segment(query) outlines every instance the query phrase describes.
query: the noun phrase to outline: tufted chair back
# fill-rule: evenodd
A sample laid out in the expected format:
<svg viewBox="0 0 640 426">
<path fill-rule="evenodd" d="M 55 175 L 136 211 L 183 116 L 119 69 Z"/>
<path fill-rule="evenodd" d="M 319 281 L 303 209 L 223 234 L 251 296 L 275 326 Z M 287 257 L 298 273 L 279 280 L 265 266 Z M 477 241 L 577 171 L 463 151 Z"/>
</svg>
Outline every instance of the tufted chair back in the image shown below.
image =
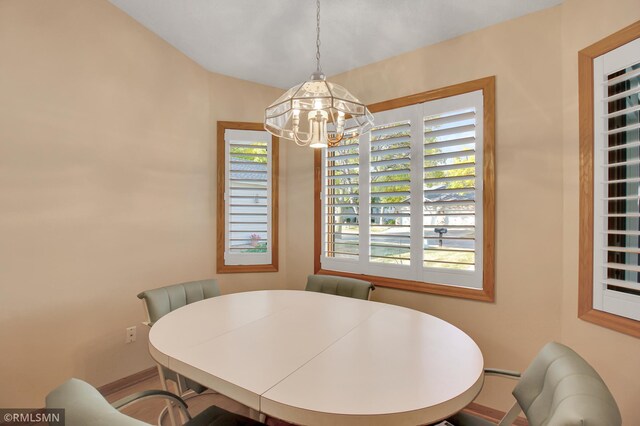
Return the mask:
<svg viewBox="0 0 640 426">
<path fill-rule="evenodd" d="M 220 291 L 215 279 L 208 279 L 177 284 L 145 291 L 137 295 L 138 298 L 144 300 L 148 314 L 149 325 L 152 325 L 163 316 L 174 310 L 186 305 L 192 303 L 220 295 Z"/>
<path fill-rule="evenodd" d="M 305 291 L 312 291 L 367 300 L 369 299 L 370 291 L 375 289 L 374 285 L 366 281 L 357 279 L 326 275 L 309 275 Z"/>
<path fill-rule="evenodd" d="M 587 362 L 571 349 L 559 343 L 552 342 L 546 344 L 523 374 L 520 381 L 514 389 L 513 394 L 531 426 L 554 425 L 618 426 L 622 424 L 620 412 L 614 399 L 601 377 Z"/>
<path fill-rule="evenodd" d="M 78 379 L 71 379 L 48 394 L 46 398 L 46 408 L 63 408 L 65 411 L 64 425 L 69 426 L 84 426 L 88 425 L 97 426 L 149 426 L 149 424 L 130 417 L 120 412 L 109 404 L 105 399 L 94 387 L 83 381 Z"/>
</svg>

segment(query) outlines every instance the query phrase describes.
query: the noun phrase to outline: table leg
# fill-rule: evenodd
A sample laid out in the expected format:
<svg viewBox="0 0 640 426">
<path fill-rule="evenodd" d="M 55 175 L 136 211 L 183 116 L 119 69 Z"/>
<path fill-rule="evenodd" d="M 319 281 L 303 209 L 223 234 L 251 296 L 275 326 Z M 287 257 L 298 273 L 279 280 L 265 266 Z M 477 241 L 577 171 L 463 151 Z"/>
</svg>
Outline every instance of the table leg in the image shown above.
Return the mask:
<svg viewBox="0 0 640 426">
<path fill-rule="evenodd" d="M 173 407 L 170 401 L 168 400 L 166 401 L 167 409 L 171 421 L 171 425 L 173 426 L 177 426 L 177 425 L 174 412 Z M 166 381 L 162 367 L 159 363 L 158 366 L 157 364 L 160 379 L 163 390 L 168 391 Z"/>
<path fill-rule="evenodd" d="M 262 413 L 258 410 L 252 409 L 254 408 L 249 408 L 249 416 L 251 419 L 259 421 L 264 423 L 266 419 L 266 415 Z"/>
</svg>

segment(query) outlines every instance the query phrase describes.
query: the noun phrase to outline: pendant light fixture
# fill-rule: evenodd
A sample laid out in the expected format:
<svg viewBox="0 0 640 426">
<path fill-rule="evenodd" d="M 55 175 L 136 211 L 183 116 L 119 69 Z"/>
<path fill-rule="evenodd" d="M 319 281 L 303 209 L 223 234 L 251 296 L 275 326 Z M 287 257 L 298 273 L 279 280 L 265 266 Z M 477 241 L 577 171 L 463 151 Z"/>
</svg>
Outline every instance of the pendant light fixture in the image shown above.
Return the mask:
<svg viewBox="0 0 640 426">
<path fill-rule="evenodd" d="M 291 88 L 265 110 L 265 129 L 275 136 L 292 140 L 298 145 L 319 148 L 338 145 L 344 136 L 346 119 L 353 119 L 353 125 L 349 124 L 349 130 L 356 129 L 359 135 L 370 130 L 373 124 L 373 118 L 371 114 L 363 103 L 341 86 L 327 81 L 320 65 L 320 0 L 316 0 L 317 8 L 316 71 L 312 73 L 309 80 Z"/>
</svg>

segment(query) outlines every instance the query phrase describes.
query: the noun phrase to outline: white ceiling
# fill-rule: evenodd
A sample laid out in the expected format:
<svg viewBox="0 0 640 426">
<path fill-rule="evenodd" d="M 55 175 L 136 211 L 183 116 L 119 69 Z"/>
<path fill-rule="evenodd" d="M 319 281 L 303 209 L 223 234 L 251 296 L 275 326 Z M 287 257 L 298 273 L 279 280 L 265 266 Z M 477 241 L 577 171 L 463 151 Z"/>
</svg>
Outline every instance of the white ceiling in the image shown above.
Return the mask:
<svg viewBox="0 0 640 426">
<path fill-rule="evenodd" d="M 109 0 L 115 5 L 208 70 L 239 78 L 282 88 L 288 88 L 307 79 L 315 69 L 315 0 Z M 435 43 L 503 21 L 560 4 L 563 0 L 321 0 L 321 62 L 324 72 L 329 76 Z"/>
</svg>

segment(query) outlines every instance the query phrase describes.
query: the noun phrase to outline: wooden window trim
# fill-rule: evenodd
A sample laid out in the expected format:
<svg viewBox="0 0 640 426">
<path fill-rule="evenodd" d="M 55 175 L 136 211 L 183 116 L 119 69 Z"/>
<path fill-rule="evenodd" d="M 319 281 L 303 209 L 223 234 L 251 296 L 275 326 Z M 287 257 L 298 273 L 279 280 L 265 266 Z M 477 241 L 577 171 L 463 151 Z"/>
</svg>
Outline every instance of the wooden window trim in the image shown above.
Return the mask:
<svg viewBox="0 0 640 426">
<path fill-rule="evenodd" d="M 640 20 L 629 26 L 607 37 L 584 49 L 578 53 L 579 103 L 579 135 L 580 145 L 579 164 L 580 172 L 579 237 L 578 317 L 583 320 L 633 336 L 640 337 L 640 322 L 593 308 L 593 228 L 594 138 L 593 127 L 594 103 L 593 80 L 594 76 L 593 63 L 594 59 L 611 51 L 640 37 Z"/>
<path fill-rule="evenodd" d="M 222 121 L 217 121 L 217 229 L 216 233 L 217 241 L 216 245 L 217 273 L 239 273 L 278 272 L 278 255 L 279 251 L 278 242 L 278 214 L 279 210 L 278 193 L 279 159 L 279 138 L 272 136 L 272 189 L 271 193 L 272 207 L 271 237 L 272 257 L 272 263 L 261 265 L 226 265 L 224 259 L 226 231 L 225 226 L 225 202 L 224 197 L 226 180 L 225 147 L 225 129 L 265 131 L 263 123 L 257 123 Z"/>
<path fill-rule="evenodd" d="M 483 164 L 483 221 L 484 231 L 483 254 L 483 286 L 482 290 L 368 275 L 334 271 L 322 269 L 320 264 L 322 246 L 321 217 L 322 158 L 320 150 L 316 150 L 314 160 L 314 270 L 316 274 L 335 275 L 362 279 L 372 282 L 377 286 L 490 302 L 495 300 L 494 258 L 495 238 L 495 94 L 495 76 L 484 78 L 438 89 L 382 102 L 371 105 L 367 108 L 373 113 L 394 109 L 480 90 L 483 92 L 484 157 Z"/>
</svg>

